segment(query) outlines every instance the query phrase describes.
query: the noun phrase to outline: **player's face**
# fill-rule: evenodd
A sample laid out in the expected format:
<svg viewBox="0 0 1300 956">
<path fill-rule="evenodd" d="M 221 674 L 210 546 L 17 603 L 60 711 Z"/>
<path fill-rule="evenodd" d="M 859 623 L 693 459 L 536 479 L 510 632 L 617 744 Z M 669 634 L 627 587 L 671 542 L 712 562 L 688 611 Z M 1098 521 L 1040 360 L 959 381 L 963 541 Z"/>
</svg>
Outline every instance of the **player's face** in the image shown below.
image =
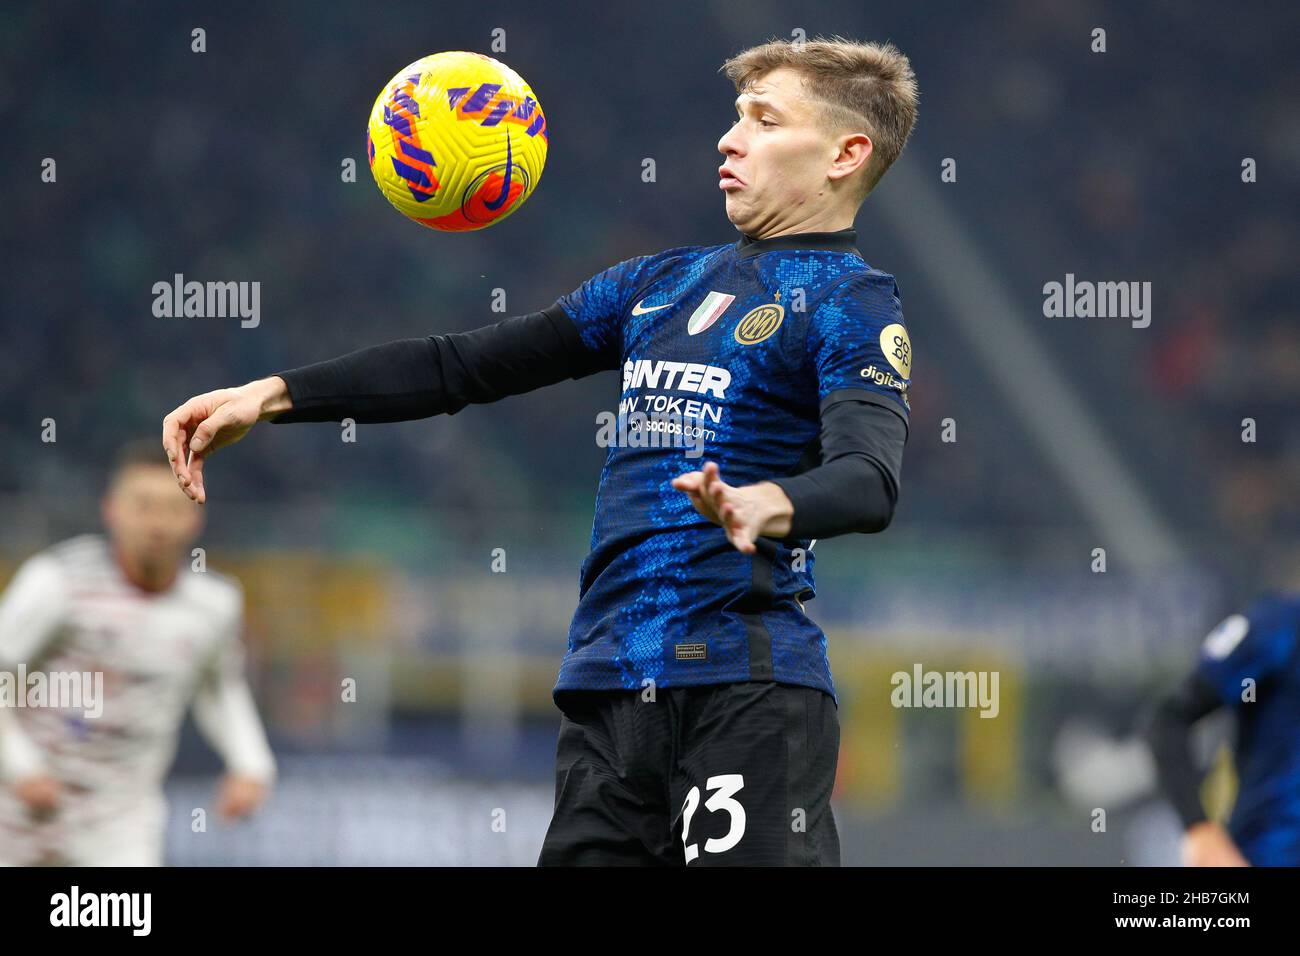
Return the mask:
<svg viewBox="0 0 1300 956">
<path fill-rule="evenodd" d="M 725 159 L 719 178 L 728 217 L 741 232 L 761 239 L 818 219 L 830 198 L 826 171 L 839 152 L 838 142 L 820 124 L 817 106 L 804 95 L 802 77 L 784 66 L 763 75 L 736 98 L 737 120 L 717 144 Z"/>
<path fill-rule="evenodd" d="M 196 538 L 202 527 L 202 508 L 179 491 L 165 462 L 160 465 L 138 465 L 129 467 L 120 473 L 105 497 L 102 508 L 104 520 L 114 544 L 140 562 L 148 564 L 177 563 Z"/>
</svg>

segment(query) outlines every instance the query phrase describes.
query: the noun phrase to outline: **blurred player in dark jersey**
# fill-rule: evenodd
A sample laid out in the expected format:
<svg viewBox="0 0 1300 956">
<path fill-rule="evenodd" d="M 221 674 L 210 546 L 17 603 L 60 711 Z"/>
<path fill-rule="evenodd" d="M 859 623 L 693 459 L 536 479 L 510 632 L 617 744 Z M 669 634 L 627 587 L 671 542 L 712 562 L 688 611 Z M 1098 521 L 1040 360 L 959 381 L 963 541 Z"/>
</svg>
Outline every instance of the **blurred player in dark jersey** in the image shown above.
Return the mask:
<svg viewBox="0 0 1300 956">
<path fill-rule="evenodd" d="M 864 262 L 851 224 L 862 201 L 901 153 L 915 120 L 917 91 L 908 60 L 890 45 L 836 42 L 768 43 L 744 52 L 724 65 L 738 92 L 736 121 L 720 140 L 719 187 L 739 240 L 719 245 L 680 247 L 618 263 L 544 310 L 471 332 L 395 342 L 191 399 L 165 418 L 164 442 L 183 490 L 203 502 L 205 456 L 238 439 L 257 421 L 398 421 L 444 413 L 604 370 L 621 370 L 620 422 L 632 430 L 610 445 L 598 492 L 590 552 L 580 572 L 580 597 L 555 691 L 562 718 L 557 758 L 556 805 L 541 864 L 838 864 L 839 846 L 830 806 L 840 733 L 824 635 L 803 609 L 815 592 L 810 553 L 816 538 L 885 529 L 895 509 L 910 408 L 911 347 L 894 278 Z M 649 431 L 690 441 L 647 443 Z"/>
<path fill-rule="evenodd" d="M 1186 828 L 1183 851 L 1186 864 L 1194 866 L 1300 866 L 1300 590 L 1265 594 L 1243 613 L 1231 614 L 1205 638 L 1195 670 L 1184 683 L 1159 704 L 1148 724 L 1147 735 L 1156 758 L 1163 792 L 1178 812 Z M 1227 828 L 1208 819 L 1199 797 L 1202 774 L 1191 755 L 1190 742 L 1191 727 L 1202 718 L 1225 707 L 1234 714 L 1236 726 L 1235 762 L 1238 781 L 1237 797 Z"/>
</svg>

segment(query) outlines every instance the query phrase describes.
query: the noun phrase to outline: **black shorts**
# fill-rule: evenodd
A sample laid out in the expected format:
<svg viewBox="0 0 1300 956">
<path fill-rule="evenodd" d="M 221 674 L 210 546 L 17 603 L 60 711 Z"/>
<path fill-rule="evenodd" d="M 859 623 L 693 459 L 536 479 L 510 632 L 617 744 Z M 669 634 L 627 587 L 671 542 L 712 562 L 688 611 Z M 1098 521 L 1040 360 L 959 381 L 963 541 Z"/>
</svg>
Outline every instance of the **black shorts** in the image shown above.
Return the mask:
<svg viewBox="0 0 1300 956">
<path fill-rule="evenodd" d="M 539 866 L 593 865 L 694 866 L 751 865 L 839 866 L 839 842 L 830 804 L 838 757 L 839 729 L 835 699 L 818 689 L 765 682 L 658 689 L 652 702 L 646 691 L 572 691 L 556 693 L 556 701 L 563 713 L 557 749 L 555 809 L 539 859 Z"/>
</svg>

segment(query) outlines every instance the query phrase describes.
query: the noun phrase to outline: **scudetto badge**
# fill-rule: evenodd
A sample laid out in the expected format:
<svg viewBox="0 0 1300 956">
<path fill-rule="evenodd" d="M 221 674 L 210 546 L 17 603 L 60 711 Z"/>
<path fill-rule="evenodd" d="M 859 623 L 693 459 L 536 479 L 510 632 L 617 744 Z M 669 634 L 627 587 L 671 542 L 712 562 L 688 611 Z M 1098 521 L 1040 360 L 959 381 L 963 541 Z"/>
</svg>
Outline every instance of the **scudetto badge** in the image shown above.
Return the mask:
<svg viewBox="0 0 1300 956">
<path fill-rule="evenodd" d="M 780 326 L 783 320 L 784 310 L 781 305 L 774 303 L 767 303 L 752 310 L 743 317 L 735 328 L 734 337 L 737 342 L 743 345 L 756 344 L 770 337 Z"/>
<path fill-rule="evenodd" d="M 912 351 L 907 330 L 902 324 L 895 323 L 889 325 L 882 329 L 879 340 L 881 350 L 889 364 L 905 379 L 910 379 Z"/>
</svg>

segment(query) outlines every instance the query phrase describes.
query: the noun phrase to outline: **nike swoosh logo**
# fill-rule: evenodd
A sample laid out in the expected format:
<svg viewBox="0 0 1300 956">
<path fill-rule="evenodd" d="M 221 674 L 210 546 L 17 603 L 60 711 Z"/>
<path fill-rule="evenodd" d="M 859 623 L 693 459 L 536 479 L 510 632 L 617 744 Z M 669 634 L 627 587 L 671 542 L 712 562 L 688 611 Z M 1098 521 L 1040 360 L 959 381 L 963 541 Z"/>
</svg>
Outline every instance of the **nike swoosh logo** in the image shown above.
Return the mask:
<svg viewBox="0 0 1300 956">
<path fill-rule="evenodd" d="M 483 201 L 485 206 L 489 211 L 495 211 L 501 207 L 508 197 L 511 183 L 512 162 L 510 137 L 507 129 L 507 155 L 505 167 L 505 173 L 500 193 L 496 199 Z"/>
<path fill-rule="evenodd" d="M 638 316 L 644 314 L 649 313 L 670 307 L 673 303 L 650 307 L 642 307 L 643 300 L 635 305 L 632 310 L 632 315 Z"/>
</svg>

